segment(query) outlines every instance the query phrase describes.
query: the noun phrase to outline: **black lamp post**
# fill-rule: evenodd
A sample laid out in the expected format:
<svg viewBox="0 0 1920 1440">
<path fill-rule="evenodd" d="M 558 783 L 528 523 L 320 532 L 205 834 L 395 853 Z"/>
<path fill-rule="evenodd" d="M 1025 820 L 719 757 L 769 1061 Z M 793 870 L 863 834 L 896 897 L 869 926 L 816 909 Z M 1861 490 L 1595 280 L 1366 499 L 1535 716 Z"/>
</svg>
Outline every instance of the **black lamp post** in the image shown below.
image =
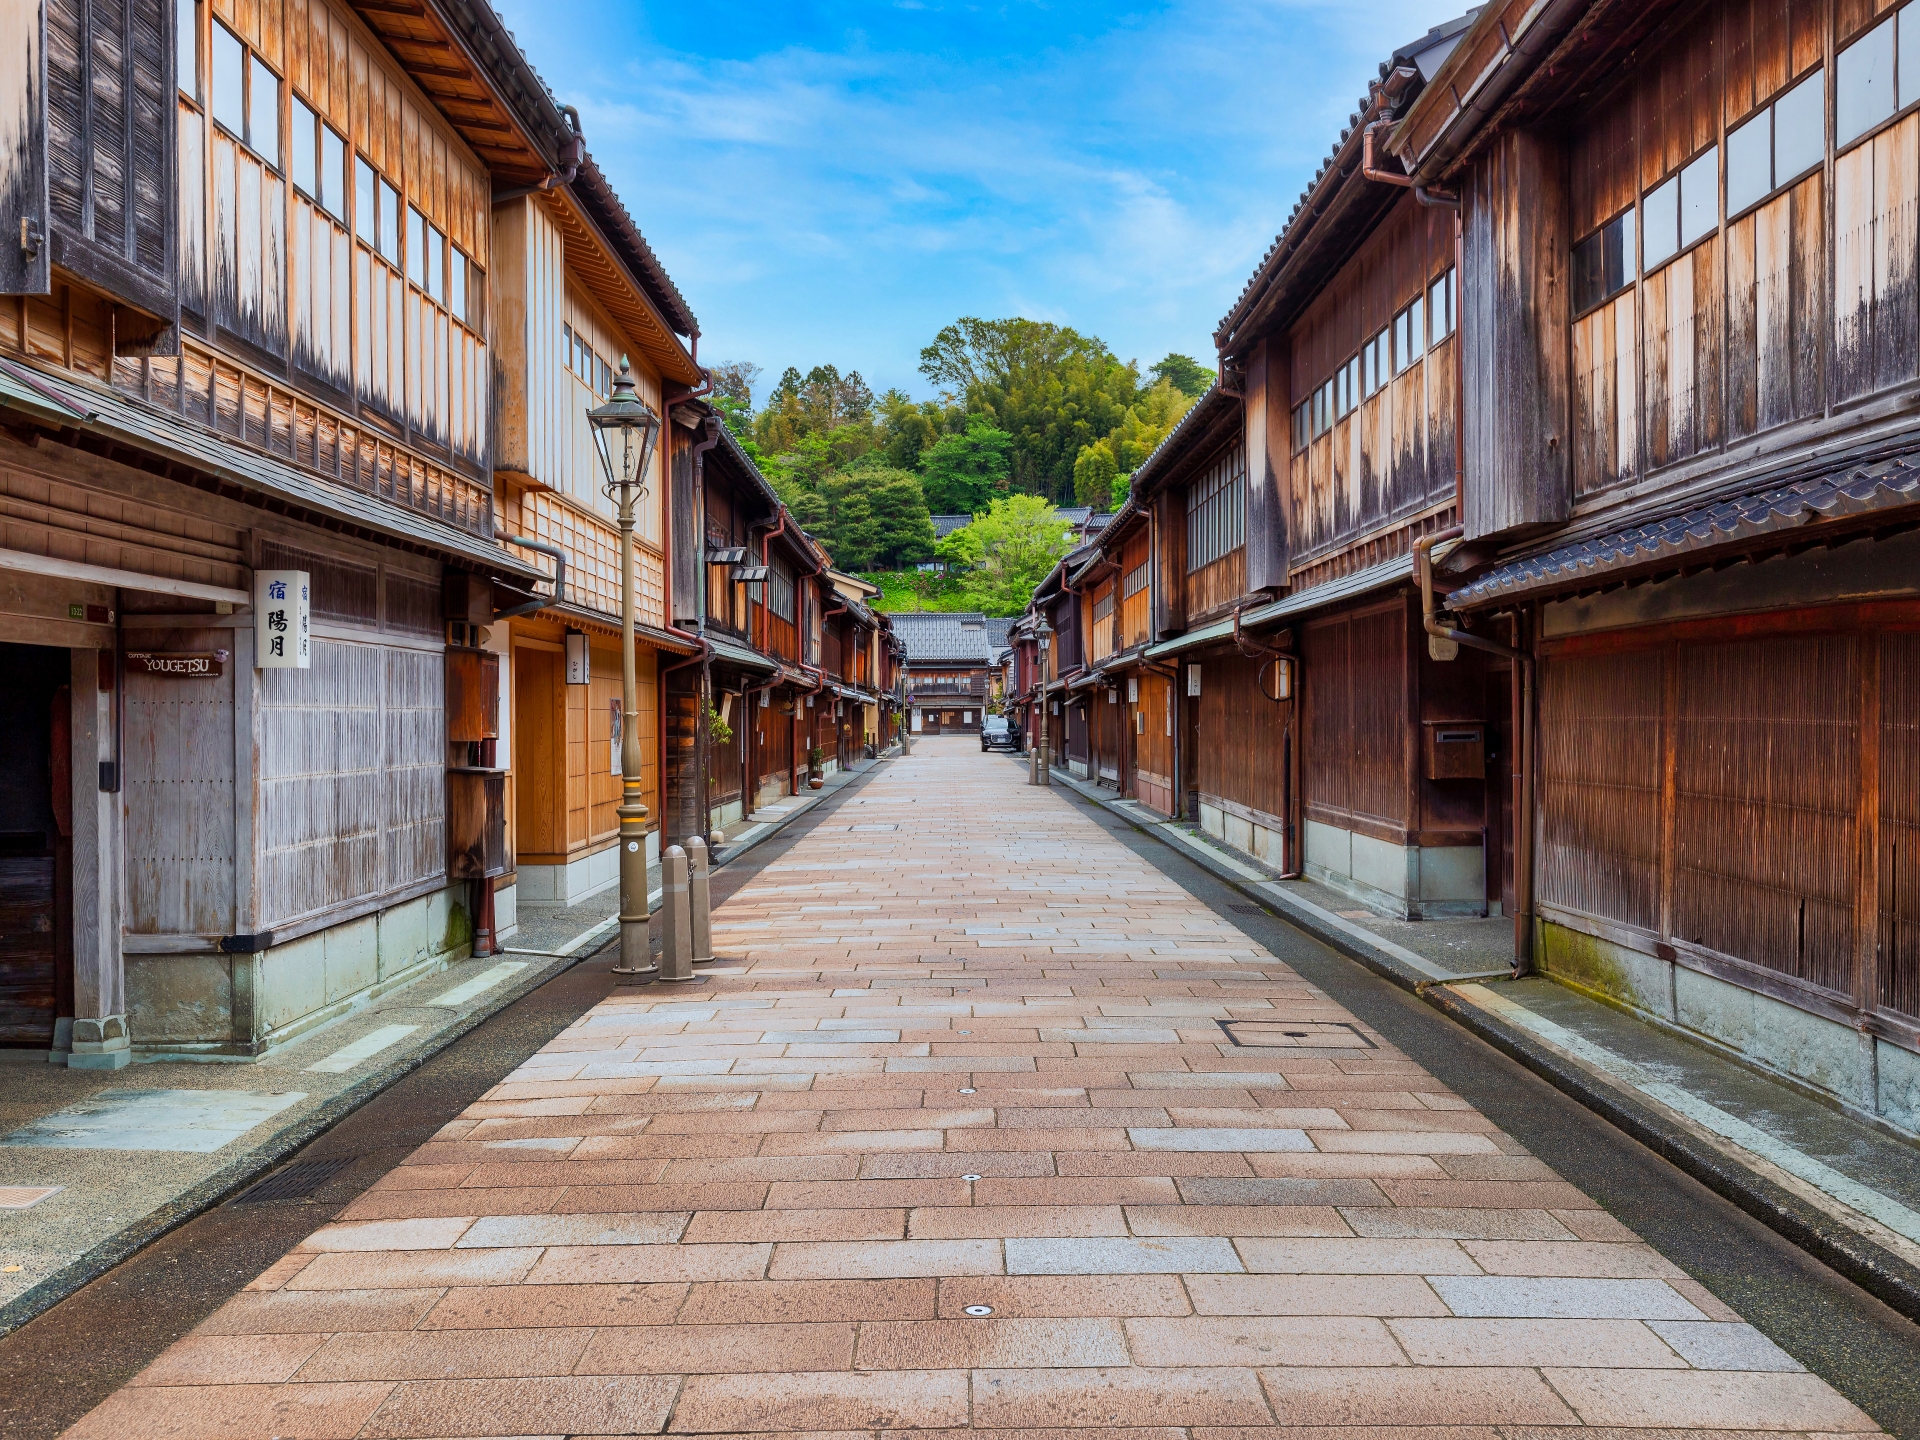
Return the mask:
<svg viewBox="0 0 1920 1440">
<path fill-rule="evenodd" d="M 603 470 L 602 492 L 617 506 L 622 580 L 623 717 L 621 754 L 622 796 L 616 811 L 619 818 L 621 955 L 613 973 L 624 976 L 651 975 L 658 972 L 649 955 L 645 837 L 648 812 L 643 799 L 635 643 L 634 517 L 636 503 L 647 494 L 650 466 L 661 429 L 661 419 L 637 394 L 627 359 L 623 356 L 608 400 L 586 414 Z"/>
<path fill-rule="evenodd" d="M 1054 632 L 1043 614 L 1037 618 L 1034 628 L 1039 650 L 1041 676 L 1039 702 L 1040 708 L 1038 732 L 1038 743 L 1032 768 L 1031 783 L 1042 786 L 1050 786 L 1049 724 L 1048 719 L 1050 705 L 1048 689 L 1051 678 L 1051 640 Z"/>
</svg>

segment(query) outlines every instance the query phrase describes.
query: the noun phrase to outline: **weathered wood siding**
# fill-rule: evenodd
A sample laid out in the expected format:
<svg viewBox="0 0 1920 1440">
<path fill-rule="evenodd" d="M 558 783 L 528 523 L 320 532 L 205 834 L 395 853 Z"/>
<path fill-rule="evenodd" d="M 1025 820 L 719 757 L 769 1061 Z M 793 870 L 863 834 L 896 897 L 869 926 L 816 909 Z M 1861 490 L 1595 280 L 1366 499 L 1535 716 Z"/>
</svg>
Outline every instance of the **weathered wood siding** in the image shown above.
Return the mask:
<svg viewBox="0 0 1920 1440">
<path fill-rule="evenodd" d="M 1297 571 L 1373 532 L 1402 522 L 1452 497 L 1456 476 L 1455 401 L 1457 339 L 1428 329 L 1420 337 L 1419 356 L 1392 374 L 1392 364 L 1372 394 L 1356 394 L 1351 411 L 1326 415 L 1324 424 L 1296 433 L 1294 414 L 1328 384 L 1410 305 L 1420 300 L 1425 321 L 1429 291 L 1454 265 L 1454 224 L 1451 211 L 1421 207 L 1409 194 L 1363 243 L 1290 331 L 1291 359 L 1284 371 L 1291 387 L 1286 412 L 1270 421 L 1289 441 L 1287 542 L 1290 566 Z"/>
<path fill-rule="evenodd" d="M 1546 913 L 1831 1015 L 1891 1014 L 1909 1037 L 1920 1010 L 1920 865 L 1913 854 L 1920 755 L 1913 718 L 1920 666 L 1919 621 L 1834 609 L 1821 627 L 1769 626 L 1766 616 L 1599 634 L 1550 643 L 1542 671 L 1540 898 Z"/>
<path fill-rule="evenodd" d="M 1259 662 L 1228 652 L 1208 655 L 1202 664 L 1201 693 L 1197 702 L 1196 752 L 1192 760 L 1195 783 L 1204 796 L 1220 799 L 1273 819 L 1269 828 L 1284 827 L 1289 796 L 1286 772 L 1287 732 L 1294 715 L 1294 704 L 1272 702 L 1258 691 Z"/>
<path fill-rule="evenodd" d="M 493 376 L 486 338 L 486 273 L 489 265 L 490 185 L 485 170 L 359 21 L 326 0 L 215 0 L 201 8 L 199 93 L 178 92 L 179 289 L 189 324 L 214 342 L 239 341 L 250 359 L 279 363 L 350 415 L 361 406 L 400 428 L 403 440 L 478 470 L 487 464 Z M 363 161 L 399 194 L 391 216 L 406 241 L 380 240 L 358 198 L 330 197 L 324 209 L 290 183 L 292 149 L 315 139 L 290 123 L 296 97 L 344 144 L 344 189 L 356 191 L 356 161 Z M 213 24 L 222 25 L 278 78 L 277 154 L 267 154 L 213 118 L 209 56 Z M 413 211 L 456 249 L 467 278 L 460 314 L 446 279 L 426 280 L 420 264 L 443 252 L 413 242 Z"/>
<path fill-rule="evenodd" d="M 1471 170 L 1461 201 L 1461 361 L 1469 403 L 1464 407 L 1463 450 L 1467 476 L 1463 521 L 1468 538 L 1563 521 L 1572 512 L 1567 328 L 1569 316 L 1566 158 L 1559 141 L 1534 132 L 1510 131 L 1499 137 Z"/>
<path fill-rule="evenodd" d="M 1626 211 L 1636 216 L 1644 247 L 1648 196 L 1699 157 L 1717 155 L 1721 178 L 1713 227 L 1674 258 L 1630 263 L 1624 289 L 1572 320 L 1574 490 L 1580 504 L 1602 506 L 1670 465 L 1689 478 L 1710 467 L 1716 455 L 1767 434 L 1771 452 L 1794 447 L 1793 426 L 1832 428 L 1842 408 L 1920 378 L 1920 258 L 1915 216 L 1920 199 L 1920 118 L 1888 101 L 1884 119 L 1835 144 L 1836 57 L 1895 9 L 1865 0 L 1720 0 L 1678 20 L 1595 87 L 1600 97 L 1569 117 L 1571 237 L 1576 243 Z M 1816 86 L 1827 133 L 1811 164 L 1788 174 L 1778 162 L 1756 198 L 1727 196 L 1730 138 L 1805 83 Z M 1916 79 L 1902 74 L 1899 97 L 1910 100 Z"/>
<path fill-rule="evenodd" d="M 1301 628 L 1304 669 L 1302 692 L 1305 717 L 1303 790 L 1309 818 L 1405 845 L 1414 821 L 1409 753 L 1412 700 L 1407 644 L 1408 622 L 1404 599 L 1312 623 Z"/>
</svg>

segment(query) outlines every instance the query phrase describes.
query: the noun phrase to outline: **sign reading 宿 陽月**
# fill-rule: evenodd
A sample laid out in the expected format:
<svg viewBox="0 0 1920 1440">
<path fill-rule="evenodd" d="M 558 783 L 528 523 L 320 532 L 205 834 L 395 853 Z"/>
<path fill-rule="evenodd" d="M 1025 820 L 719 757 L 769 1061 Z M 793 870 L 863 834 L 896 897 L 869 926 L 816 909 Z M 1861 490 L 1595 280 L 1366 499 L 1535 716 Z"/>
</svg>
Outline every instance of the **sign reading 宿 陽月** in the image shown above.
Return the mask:
<svg viewBox="0 0 1920 1440">
<path fill-rule="evenodd" d="M 261 570 L 255 572 L 254 608 L 255 612 L 255 665 L 259 668 L 310 668 L 311 648 L 310 617 L 310 573 L 287 570 Z"/>
</svg>

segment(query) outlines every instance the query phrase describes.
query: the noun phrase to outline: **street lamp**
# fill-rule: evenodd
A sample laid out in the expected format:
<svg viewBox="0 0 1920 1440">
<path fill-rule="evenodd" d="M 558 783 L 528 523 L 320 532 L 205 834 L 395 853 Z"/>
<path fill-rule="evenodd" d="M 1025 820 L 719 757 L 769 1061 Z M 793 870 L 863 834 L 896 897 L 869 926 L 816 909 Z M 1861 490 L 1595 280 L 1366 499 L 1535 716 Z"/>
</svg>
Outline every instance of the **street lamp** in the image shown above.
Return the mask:
<svg viewBox="0 0 1920 1440">
<path fill-rule="evenodd" d="M 627 358 L 623 356 L 607 402 L 586 412 L 603 471 L 602 492 L 617 505 L 622 582 L 623 723 L 621 741 L 622 794 L 616 812 L 619 818 L 621 952 L 613 974 L 625 977 L 654 975 L 659 968 L 651 962 L 647 936 L 648 916 L 645 839 L 648 812 L 643 800 L 635 644 L 634 505 L 647 494 L 650 465 L 661 428 L 661 418 L 637 395 Z"/>
<path fill-rule="evenodd" d="M 1033 759 L 1031 783 L 1050 787 L 1050 756 L 1048 752 L 1048 723 L 1049 701 L 1048 687 L 1051 679 L 1051 639 L 1054 632 L 1043 614 L 1037 618 L 1034 630 L 1038 643 L 1041 665 L 1041 678 L 1039 702 L 1038 748 Z"/>
</svg>

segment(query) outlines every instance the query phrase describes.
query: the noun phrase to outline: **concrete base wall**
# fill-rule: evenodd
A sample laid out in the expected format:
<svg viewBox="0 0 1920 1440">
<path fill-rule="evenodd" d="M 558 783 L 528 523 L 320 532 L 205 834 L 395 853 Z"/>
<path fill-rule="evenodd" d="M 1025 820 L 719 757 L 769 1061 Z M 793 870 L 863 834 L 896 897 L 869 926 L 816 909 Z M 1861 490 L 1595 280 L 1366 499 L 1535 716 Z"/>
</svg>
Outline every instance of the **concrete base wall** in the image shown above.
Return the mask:
<svg viewBox="0 0 1920 1440">
<path fill-rule="evenodd" d="M 1535 961 L 1543 972 L 1575 988 L 1606 998 L 1689 1036 L 1703 1040 L 1760 1069 L 1772 1072 L 1920 1136 L 1920 1055 L 1839 1023 L 1707 974 L 1547 921 L 1541 922 Z"/>
<path fill-rule="evenodd" d="M 1199 823 L 1203 832 L 1276 868 L 1285 866 L 1284 833 L 1223 810 L 1202 800 L 1200 804 Z"/>
<path fill-rule="evenodd" d="M 391 990 L 470 955 L 473 924 L 465 906 L 469 887 L 462 883 L 251 955 L 191 954 L 129 954 L 125 956 L 129 1029 L 134 1053 L 141 1058 L 249 1060 L 365 1005 Z"/>
<path fill-rule="evenodd" d="M 619 884 L 619 843 L 614 842 L 586 855 L 575 857 L 563 865 L 522 865 L 518 867 L 518 903 L 531 906 L 572 906 Z M 647 835 L 647 855 L 649 866 L 658 864 L 659 833 L 656 829 Z"/>
<path fill-rule="evenodd" d="M 1486 909 L 1483 857 L 1481 848 L 1403 846 L 1308 819 L 1306 823 L 1305 872 L 1311 878 L 1382 913 L 1407 919 L 1481 915 Z"/>
</svg>

